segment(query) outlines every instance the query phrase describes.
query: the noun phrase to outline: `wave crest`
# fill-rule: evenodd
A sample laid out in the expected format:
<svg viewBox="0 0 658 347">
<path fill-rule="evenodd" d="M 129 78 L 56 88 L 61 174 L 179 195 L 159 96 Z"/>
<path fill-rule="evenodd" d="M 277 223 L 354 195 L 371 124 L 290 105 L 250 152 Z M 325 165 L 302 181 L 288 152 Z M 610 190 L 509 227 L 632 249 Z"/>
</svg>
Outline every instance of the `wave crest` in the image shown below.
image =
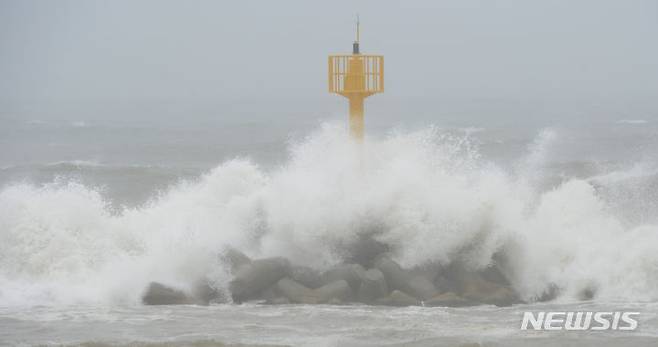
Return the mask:
<svg viewBox="0 0 658 347">
<path fill-rule="evenodd" d="M 652 225 L 630 225 L 616 216 L 594 185 L 585 179 L 568 179 L 546 191 L 537 186 L 546 147 L 557 139 L 552 130 L 544 132 L 512 173 L 482 159 L 468 136 L 453 136 L 436 128 L 410 133 L 393 132 L 384 138 L 369 138 L 361 145 L 351 142 L 342 127 L 327 123 L 303 141 L 291 145 L 289 161 L 274 170 L 264 170 L 245 158 L 227 161 L 198 179 L 179 182 L 140 207 L 111 212 L 101 193 L 77 183 L 55 183 L 39 186 L 18 183 L 0 191 L 0 277 L 7 285 L 0 289 L 0 305 L 88 302 L 137 302 L 147 282 L 156 281 L 186 287 L 203 278 L 223 287 L 229 274 L 216 255 L 227 246 L 238 248 L 251 256 L 286 256 L 292 261 L 323 269 L 365 251 L 360 242 L 372 239 L 390 251 L 393 258 L 408 268 L 430 263 L 445 265 L 458 261 L 475 268 L 487 266 L 496 256 L 503 256 L 515 288 L 527 298 L 537 297 L 556 284 L 568 299 L 589 286 L 598 288 L 601 298 L 656 300 L 658 284 L 657 228 Z"/>
</svg>

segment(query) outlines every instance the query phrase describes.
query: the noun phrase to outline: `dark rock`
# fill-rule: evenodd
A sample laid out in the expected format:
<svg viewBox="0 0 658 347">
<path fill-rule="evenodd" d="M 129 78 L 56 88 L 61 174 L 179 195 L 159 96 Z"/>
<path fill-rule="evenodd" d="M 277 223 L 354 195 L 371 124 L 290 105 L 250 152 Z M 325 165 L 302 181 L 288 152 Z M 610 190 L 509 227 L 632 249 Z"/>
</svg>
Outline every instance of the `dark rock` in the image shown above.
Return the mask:
<svg viewBox="0 0 658 347">
<path fill-rule="evenodd" d="M 377 228 L 369 230 L 361 230 L 359 233 L 359 237 L 354 241 L 341 245 L 339 249 L 343 250 L 342 258 L 348 263 L 354 263 L 359 264 L 367 268 L 373 267 L 374 261 L 379 255 L 389 251 L 389 246 L 375 239 L 382 229 Z"/>
<path fill-rule="evenodd" d="M 251 259 L 241 252 L 233 248 L 228 248 L 221 252 L 219 256 L 221 261 L 226 264 L 230 267 L 232 273 L 237 272 L 240 267 L 247 264 L 251 263 Z"/>
<path fill-rule="evenodd" d="M 382 272 L 390 289 L 400 290 L 413 296 L 421 300 L 425 300 L 430 298 L 438 293 L 438 291 L 431 281 L 423 276 L 413 276 L 408 272 L 402 269 L 396 262 L 385 256 L 380 256 L 375 263 L 375 267 Z"/>
<path fill-rule="evenodd" d="M 513 304 L 522 302 L 516 292 L 508 285 L 509 281 L 496 266 L 491 266 L 486 269 L 478 271 L 468 269 L 462 264 L 453 264 L 444 271 L 443 271 L 439 280 L 441 288 L 455 293 L 467 300 L 487 304 L 499 306 L 508 306 Z"/>
<path fill-rule="evenodd" d="M 480 273 L 470 272 L 462 274 L 461 281 L 462 295 L 465 299 L 498 306 L 509 306 L 516 303 L 520 303 L 521 301 L 513 290 L 505 286 L 485 280 Z"/>
<path fill-rule="evenodd" d="M 361 285 L 358 291 L 358 300 L 364 303 L 370 303 L 379 298 L 386 296 L 388 293 L 388 287 L 385 279 L 383 274 L 380 270 L 376 269 L 368 269 L 364 274 Z"/>
<path fill-rule="evenodd" d="M 535 299 L 539 302 L 544 302 L 551 301 L 555 299 L 559 296 L 560 292 L 560 288 L 555 284 L 551 283 L 545 291 Z"/>
<path fill-rule="evenodd" d="M 248 264 L 245 264 L 239 268 L 233 279 L 229 284 L 229 288 L 234 302 L 238 303 L 255 298 L 257 294 L 289 274 L 290 270 L 290 265 L 287 259 L 278 257 L 276 258 L 271 258 L 255 260 Z"/>
<path fill-rule="evenodd" d="M 228 302 L 227 294 L 217 289 L 211 285 L 205 280 L 198 282 L 195 286 L 192 291 L 191 296 L 198 302 L 206 305 L 212 303 L 224 303 Z"/>
<path fill-rule="evenodd" d="M 395 290 L 387 296 L 383 298 L 376 300 L 377 304 L 389 306 L 415 306 L 421 303 L 415 298 L 405 293 L 398 290 Z"/>
<path fill-rule="evenodd" d="M 344 302 L 348 300 L 352 295 L 352 291 L 348 283 L 344 280 L 339 280 L 328 284 L 314 290 L 307 287 L 289 278 L 283 278 L 275 285 L 275 292 L 288 300 L 292 303 L 308 304 L 329 303 L 333 301 Z"/>
<path fill-rule="evenodd" d="M 410 279 L 410 275 L 403 270 L 398 264 L 389 258 L 385 256 L 380 256 L 375 262 L 375 267 L 382 272 L 385 277 L 386 281 L 390 288 L 399 290 L 407 285 Z"/>
<path fill-rule="evenodd" d="M 438 291 L 430 280 L 423 276 L 417 276 L 410 279 L 410 280 L 405 288 L 407 292 L 421 300 L 425 300 L 434 296 L 439 293 Z"/>
<path fill-rule="evenodd" d="M 436 276 L 433 283 L 438 292 L 442 293 L 449 292 L 456 292 L 460 291 L 458 284 L 455 279 L 448 276 L 442 273 Z"/>
<path fill-rule="evenodd" d="M 315 304 L 319 302 L 318 296 L 317 296 L 312 289 L 308 288 L 301 284 L 294 281 L 294 280 L 287 278 L 283 278 L 277 282 L 275 287 L 275 291 L 279 294 L 284 297 L 292 303 Z"/>
<path fill-rule="evenodd" d="M 593 286 L 589 286 L 581 290 L 578 294 L 578 299 L 584 301 L 591 300 L 595 297 L 597 289 Z"/>
<path fill-rule="evenodd" d="M 361 265 L 357 264 L 346 264 L 344 265 L 340 265 L 336 267 L 325 272 L 322 276 L 323 280 L 325 284 L 341 280 L 345 280 L 350 286 L 355 293 L 360 288 L 362 278 L 365 272 L 365 270 Z"/>
<path fill-rule="evenodd" d="M 483 278 L 486 280 L 500 285 L 509 287 L 511 285 L 509 280 L 503 273 L 498 265 L 494 264 L 480 271 L 479 271 Z"/>
<path fill-rule="evenodd" d="M 305 286 L 313 289 L 321 287 L 324 283 L 322 276 L 318 272 L 313 269 L 309 267 L 303 266 L 292 266 L 290 273 L 290 278 L 299 283 Z"/>
<path fill-rule="evenodd" d="M 147 305 L 173 305 L 194 304 L 198 303 L 196 301 L 181 290 L 176 289 L 169 287 L 157 282 L 151 282 L 148 287 L 142 298 L 142 302 Z"/>
<path fill-rule="evenodd" d="M 459 293 L 463 291 L 462 285 L 463 279 L 462 281 L 463 274 L 470 271 L 465 270 L 464 267 L 459 264 L 451 264 L 450 266 L 443 268 L 441 272 L 438 274 L 434 280 L 434 284 L 437 289 L 441 292 L 452 292 Z"/>
<path fill-rule="evenodd" d="M 333 282 L 314 290 L 314 293 L 318 299 L 318 303 L 329 303 L 333 301 L 344 302 L 349 300 L 353 295 L 352 290 L 347 281 L 343 280 L 340 280 Z"/>
</svg>

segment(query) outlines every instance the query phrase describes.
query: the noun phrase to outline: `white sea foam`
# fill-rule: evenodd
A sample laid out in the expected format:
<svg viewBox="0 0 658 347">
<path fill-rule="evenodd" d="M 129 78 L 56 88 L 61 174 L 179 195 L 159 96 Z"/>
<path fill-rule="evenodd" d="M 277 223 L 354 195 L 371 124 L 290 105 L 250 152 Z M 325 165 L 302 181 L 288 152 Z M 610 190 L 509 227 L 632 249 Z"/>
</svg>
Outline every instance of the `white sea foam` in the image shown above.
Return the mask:
<svg viewBox="0 0 658 347">
<path fill-rule="evenodd" d="M 185 287 L 204 277 L 222 286 L 228 277 L 216 253 L 229 244 L 255 257 L 283 255 L 297 262 L 321 268 L 340 261 L 339 248 L 366 233 L 389 245 L 396 260 L 409 267 L 431 262 L 447 264 L 458 258 L 476 267 L 487 265 L 494 254 L 504 252 L 509 260 L 514 285 L 527 299 L 539 295 L 553 283 L 564 289 L 565 300 L 587 287 L 597 287 L 600 299 L 658 300 L 658 228 L 653 225 L 629 225 L 621 222 L 589 180 L 570 179 L 546 192 L 534 185 L 541 177 L 542 162 L 558 137 L 554 130 L 543 131 L 513 172 L 508 172 L 482 159 L 467 137 L 453 136 L 433 128 L 413 133 L 393 133 L 381 138 L 368 138 L 361 146 L 350 141 L 342 126 L 325 125 L 301 142 L 291 145 L 289 160 L 275 170 L 264 170 L 246 159 L 235 159 L 222 164 L 196 180 L 178 183 L 143 206 L 113 213 L 101 193 L 77 183 L 57 182 L 43 186 L 20 184 L 6 186 L 0 194 L 0 305 L 137 302 L 145 284 L 154 280 Z"/>
<path fill-rule="evenodd" d="M 592 183 L 604 185 L 609 185 L 626 181 L 650 177 L 658 175 L 658 169 L 645 162 L 639 162 L 634 164 L 629 169 L 616 170 L 610 171 L 600 175 L 593 176 L 588 179 Z"/>
</svg>

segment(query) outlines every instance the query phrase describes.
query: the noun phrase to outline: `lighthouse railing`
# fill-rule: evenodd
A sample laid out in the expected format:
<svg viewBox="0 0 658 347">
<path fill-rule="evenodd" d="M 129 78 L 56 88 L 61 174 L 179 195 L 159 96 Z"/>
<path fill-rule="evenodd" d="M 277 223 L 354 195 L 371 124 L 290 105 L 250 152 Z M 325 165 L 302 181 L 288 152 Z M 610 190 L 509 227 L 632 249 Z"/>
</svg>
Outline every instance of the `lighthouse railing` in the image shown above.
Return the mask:
<svg viewBox="0 0 658 347">
<path fill-rule="evenodd" d="M 384 92 L 384 63 L 383 56 L 379 55 L 365 55 L 359 54 L 357 55 L 331 55 L 328 60 L 329 68 L 328 82 L 329 92 L 340 94 L 360 93 L 369 95 Z M 354 63 L 355 60 L 362 67 L 355 72 L 349 69 L 350 63 Z M 363 83 L 345 83 L 348 78 L 352 80 L 361 80 L 362 78 Z"/>
</svg>

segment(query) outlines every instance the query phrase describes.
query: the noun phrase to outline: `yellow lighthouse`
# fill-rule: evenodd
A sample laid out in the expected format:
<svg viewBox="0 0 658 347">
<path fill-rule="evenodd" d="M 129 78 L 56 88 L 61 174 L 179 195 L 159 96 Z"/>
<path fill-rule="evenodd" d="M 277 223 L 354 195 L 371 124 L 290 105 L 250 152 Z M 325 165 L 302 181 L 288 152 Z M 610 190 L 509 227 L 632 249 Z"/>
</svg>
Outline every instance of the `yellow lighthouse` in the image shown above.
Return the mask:
<svg viewBox="0 0 658 347">
<path fill-rule="evenodd" d="M 382 55 L 366 55 L 360 53 L 359 44 L 360 29 L 358 18 L 357 20 L 356 40 L 353 44 L 353 51 L 351 55 L 330 55 L 328 61 L 328 80 L 329 92 L 339 94 L 349 99 L 349 122 L 350 132 L 354 139 L 361 141 L 364 135 L 364 99 L 369 96 L 384 91 L 384 60 Z"/>
</svg>

